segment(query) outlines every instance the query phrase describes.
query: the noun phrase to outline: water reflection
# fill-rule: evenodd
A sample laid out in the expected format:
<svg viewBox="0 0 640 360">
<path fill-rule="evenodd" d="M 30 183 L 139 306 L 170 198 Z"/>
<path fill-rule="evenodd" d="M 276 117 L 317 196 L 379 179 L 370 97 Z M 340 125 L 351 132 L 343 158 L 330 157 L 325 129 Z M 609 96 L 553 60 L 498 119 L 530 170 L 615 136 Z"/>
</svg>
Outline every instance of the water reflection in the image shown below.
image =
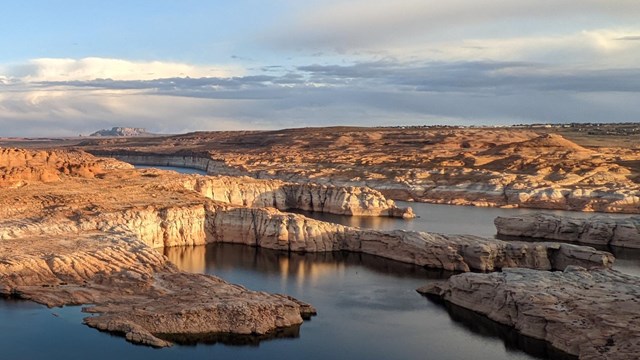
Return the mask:
<svg viewBox="0 0 640 360">
<path fill-rule="evenodd" d="M 515 333 L 506 330 L 502 333 L 491 333 L 473 326 L 475 319 L 468 323 L 449 315 L 440 305 L 432 303 L 414 291 L 431 279 L 445 279 L 453 274 L 448 271 L 431 270 L 370 255 L 345 252 L 303 254 L 282 252 L 234 244 L 215 244 L 206 246 L 182 249 L 165 249 L 167 256 L 181 259 L 180 268 L 200 268 L 204 247 L 205 272 L 254 289 L 288 294 L 313 304 L 318 309 L 318 315 L 301 326 L 298 338 L 284 346 L 278 341 L 259 342 L 261 357 L 272 358 L 270 349 L 278 347 L 277 357 L 305 353 L 305 358 L 336 358 L 341 359 L 394 358 L 415 359 L 429 357 L 439 359 L 485 358 L 490 359 L 519 359 L 550 358 L 544 354 L 529 355 L 522 351 L 513 349 L 512 340 Z M 197 265 L 187 264 L 189 250 L 194 251 Z"/>
<path fill-rule="evenodd" d="M 214 345 L 219 343 L 230 346 L 251 346 L 255 347 L 259 346 L 262 341 L 277 339 L 295 339 L 299 337 L 300 333 L 300 325 L 290 326 L 291 327 L 277 329 L 266 334 L 260 335 L 252 335 L 254 334 L 245 335 L 218 333 L 188 334 L 156 334 L 157 337 L 184 346 L 195 346 L 199 344 Z"/>
<path fill-rule="evenodd" d="M 579 357 L 565 353 L 554 348 L 544 341 L 521 335 L 513 330 L 509 327 L 491 320 L 484 316 L 451 303 L 445 302 L 437 297 L 428 295 L 424 296 L 447 311 L 452 320 L 469 330 L 481 336 L 489 338 L 498 337 L 504 341 L 505 346 L 508 351 L 514 351 L 523 350 L 528 353 L 537 357 L 558 360 L 575 360 Z"/>
</svg>

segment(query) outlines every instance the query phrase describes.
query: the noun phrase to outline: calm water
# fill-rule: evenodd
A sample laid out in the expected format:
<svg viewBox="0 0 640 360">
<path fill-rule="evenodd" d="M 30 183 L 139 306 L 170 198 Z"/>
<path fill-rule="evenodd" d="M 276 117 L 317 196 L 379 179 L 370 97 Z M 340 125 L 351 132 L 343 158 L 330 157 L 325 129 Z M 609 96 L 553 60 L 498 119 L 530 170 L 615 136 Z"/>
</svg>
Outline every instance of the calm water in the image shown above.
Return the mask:
<svg viewBox="0 0 640 360">
<path fill-rule="evenodd" d="M 411 206 L 418 217 L 417 219 L 406 220 L 394 218 L 351 217 L 338 215 L 297 211 L 312 218 L 346 225 L 388 230 L 399 229 L 454 234 L 470 234 L 487 237 L 495 237 L 496 231 L 493 221 L 497 216 L 511 216 L 543 212 L 579 218 L 587 218 L 603 214 L 592 213 L 561 211 L 554 211 L 531 209 L 508 209 L 462 206 L 402 202 L 398 201 L 397 205 L 401 207 Z M 602 250 L 612 252 L 616 257 L 615 268 L 626 273 L 640 276 L 640 249 L 631 249 L 607 247 L 598 247 Z M 628 217 L 633 215 L 611 214 L 606 216 L 621 217 Z"/>
<path fill-rule="evenodd" d="M 289 254 L 239 245 L 220 244 L 199 247 L 167 249 L 166 254 L 180 267 L 189 271 L 213 274 L 257 290 L 287 293 L 314 304 L 320 314 L 283 338 L 267 340 L 243 346 L 231 343 L 201 344 L 194 346 L 178 346 L 160 350 L 129 344 L 124 340 L 81 325 L 82 315 L 77 307 L 47 309 L 24 301 L 0 301 L 0 346 L 4 358 L 41 359 L 61 358 L 70 359 L 104 359 L 125 358 L 148 359 L 256 359 L 298 359 L 519 359 L 550 358 L 546 346 L 539 342 L 520 337 L 516 333 L 467 311 L 446 307 L 417 294 L 414 289 L 433 279 L 445 278 L 448 274 L 365 255 L 350 253 L 306 254 Z"/>
<path fill-rule="evenodd" d="M 96 331 L 81 324 L 83 315 L 78 307 L 48 309 L 25 301 L 0 300 L 0 346 L 2 358 L 43 359 L 104 359 L 125 358 L 148 359 L 211 359 L 216 358 L 255 359 L 309 358 L 313 359 L 512 359 L 564 358 L 549 351 L 543 343 L 518 336 L 515 332 L 462 309 L 441 305 L 416 293 L 415 289 L 431 279 L 446 278 L 449 274 L 386 260 L 371 256 L 348 253 L 308 254 L 289 254 L 237 245 L 219 244 L 199 247 L 167 249 L 166 253 L 178 266 L 187 271 L 212 274 L 256 290 L 285 293 L 311 303 L 318 309 L 319 315 L 282 337 L 241 346 L 234 342 L 180 346 L 160 350 L 129 344 L 124 339 Z M 420 218 L 409 221 L 378 218 L 353 218 L 321 214 L 307 214 L 313 217 L 345 224 L 384 229 L 402 229 L 451 233 L 468 233 L 486 236 L 494 236 L 493 217 L 500 215 L 534 212 L 530 210 L 479 208 L 423 204 L 401 204 L 412 206 Z M 621 251 L 618 262 L 625 271 L 638 271 L 638 252 Z M 579 217 L 591 214 L 570 213 Z M 196 170 L 186 169 L 190 173 L 201 173 Z M 185 169 L 171 168 L 182 173 Z"/>
</svg>

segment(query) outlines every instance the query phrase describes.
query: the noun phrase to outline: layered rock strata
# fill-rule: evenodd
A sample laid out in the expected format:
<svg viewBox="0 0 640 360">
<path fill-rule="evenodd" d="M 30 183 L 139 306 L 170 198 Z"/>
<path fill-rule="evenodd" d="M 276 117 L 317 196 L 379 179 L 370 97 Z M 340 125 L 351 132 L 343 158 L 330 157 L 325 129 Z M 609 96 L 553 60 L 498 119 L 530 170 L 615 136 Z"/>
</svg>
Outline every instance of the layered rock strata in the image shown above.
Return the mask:
<svg viewBox="0 0 640 360">
<path fill-rule="evenodd" d="M 598 216 L 587 219 L 582 219 L 546 214 L 538 214 L 507 217 L 497 217 L 494 222 L 497 229 L 498 235 L 562 241 L 599 245 L 607 245 L 632 248 L 640 248 L 640 217 L 618 218 L 612 218 L 604 216 Z"/>
<path fill-rule="evenodd" d="M 611 267 L 614 260 L 611 254 L 587 247 L 556 243 L 543 243 L 509 242 L 469 235 L 448 235 L 400 230 L 386 231 L 350 227 L 311 219 L 298 214 L 282 213 L 275 209 L 240 208 L 208 204 L 206 230 L 212 238 L 208 241 L 237 243 L 273 249 L 299 252 L 348 251 L 360 252 L 427 267 L 456 271 L 491 271 L 507 267 L 523 267 L 547 270 L 562 270 L 568 265 L 581 265 L 589 268 L 600 267 Z"/>
<path fill-rule="evenodd" d="M 0 222 L 0 240 L 17 239 L 36 236 L 66 236 L 71 233 L 79 234 L 90 231 L 113 232 L 123 232 L 134 236 L 153 248 L 198 245 L 214 242 L 239 243 L 273 249 L 300 252 L 352 251 L 361 252 L 428 267 L 460 271 L 491 271 L 502 268 L 515 266 L 549 270 L 561 270 L 568 265 L 579 265 L 587 267 L 611 267 L 614 260 L 611 254 L 583 246 L 555 243 L 508 242 L 468 235 L 446 235 L 398 230 L 392 231 L 383 231 L 350 227 L 311 219 L 298 214 L 284 213 L 274 208 L 250 208 L 218 203 L 186 191 L 180 204 L 168 205 L 161 202 L 142 206 L 98 204 L 94 201 L 90 208 L 63 209 L 53 205 L 54 211 L 32 221 L 6 219 Z"/>
<path fill-rule="evenodd" d="M 181 273 L 153 248 L 221 242 L 238 242 L 275 249 L 294 251 L 331 251 L 344 250 L 362 252 L 420 265 L 462 271 L 473 269 L 488 271 L 509 266 L 528 266 L 540 269 L 562 269 L 571 263 L 591 267 L 609 267 L 613 259 L 610 254 L 579 246 L 552 244 L 511 243 L 468 236 L 454 236 L 398 231 L 386 232 L 353 228 L 321 222 L 263 206 L 271 205 L 285 208 L 307 204 L 312 209 L 352 212 L 392 205 L 367 189 L 339 189 L 305 184 L 297 188 L 285 183 L 247 179 L 215 178 L 181 175 L 166 171 L 129 169 L 108 169 L 93 178 L 71 172 L 61 174 L 55 183 L 29 180 L 28 186 L 0 188 L 0 228 L 0 292 L 54 306 L 66 304 L 96 304 L 85 310 L 99 315 L 85 319 L 88 325 L 104 330 L 122 333 L 131 341 L 156 346 L 169 346 L 169 334 L 182 336 L 197 333 L 227 333 L 261 335 L 280 328 L 298 324 L 314 310 L 309 305 L 287 297 L 250 291 L 210 276 Z"/>
<path fill-rule="evenodd" d="M 411 208 L 398 208 L 392 200 L 388 200 L 378 191 L 364 187 L 342 187 L 322 185 L 307 183 L 298 184 L 276 180 L 257 180 L 247 177 L 242 178 L 221 176 L 193 176 L 186 180 L 180 180 L 184 187 L 197 192 L 207 198 L 223 203 L 251 207 L 273 207 L 284 211 L 293 209 L 353 216 L 383 216 L 409 218 L 415 217 Z"/>
<path fill-rule="evenodd" d="M 571 266 L 563 272 L 550 272 L 525 269 L 506 269 L 499 273 L 485 274 L 468 273 L 454 276 L 444 283 L 432 283 L 418 290 L 422 293 L 436 295 L 449 302 L 482 314 L 495 321 L 513 327 L 522 334 L 547 341 L 556 348 L 585 360 L 608 359 L 635 359 L 640 351 L 640 278 L 609 270 L 589 270 Z"/>
</svg>

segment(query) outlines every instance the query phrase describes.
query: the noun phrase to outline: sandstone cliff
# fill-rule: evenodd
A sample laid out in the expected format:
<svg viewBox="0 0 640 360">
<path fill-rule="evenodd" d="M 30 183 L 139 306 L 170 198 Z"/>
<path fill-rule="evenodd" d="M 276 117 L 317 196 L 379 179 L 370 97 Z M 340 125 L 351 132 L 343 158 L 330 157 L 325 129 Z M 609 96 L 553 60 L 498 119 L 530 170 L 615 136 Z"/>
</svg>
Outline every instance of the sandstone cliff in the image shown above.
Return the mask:
<svg viewBox="0 0 640 360">
<path fill-rule="evenodd" d="M 591 248 L 554 243 L 540 243 L 508 242 L 468 235 L 446 235 L 431 233 L 398 230 L 386 231 L 348 227 L 307 218 L 301 215 L 282 213 L 274 209 L 264 209 L 231 207 L 209 204 L 207 208 L 206 232 L 213 238 L 209 241 L 229 242 L 280 250 L 304 252 L 338 251 L 343 250 L 365 253 L 432 268 L 439 268 L 455 271 L 491 271 L 507 267 L 524 267 L 548 270 L 562 270 L 568 265 L 580 265 L 588 267 L 610 267 L 614 260 L 611 255 Z"/>
<path fill-rule="evenodd" d="M 620 218 L 612 218 L 604 216 L 599 216 L 586 219 L 581 219 L 545 214 L 536 214 L 511 217 L 499 217 L 494 220 L 499 235 L 523 237 L 601 245 L 608 245 L 633 248 L 640 248 L 640 217 Z"/>
<path fill-rule="evenodd" d="M 635 359 L 640 349 L 640 304 L 637 300 L 640 295 L 640 278 L 609 270 L 596 270 L 588 271 L 582 268 L 569 267 L 563 272 L 550 272 L 525 269 L 505 269 L 502 273 L 480 274 L 469 273 L 453 276 L 445 283 L 433 283 L 417 290 L 422 293 L 437 295 L 447 301 L 482 314 L 497 322 L 513 327 L 522 334 L 547 341 L 556 348 L 585 360 L 608 359 Z"/>
<path fill-rule="evenodd" d="M 219 202 L 248 207 L 273 207 L 284 211 L 293 209 L 352 216 L 384 216 L 410 218 L 415 217 L 411 208 L 399 209 L 392 200 L 388 200 L 378 191 L 364 187 L 341 187 L 304 183 L 300 184 L 273 180 L 257 180 L 247 177 L 243 178 L 219 176 L 211 177 L 192 176 L 186 181 L 182 180 L 183 187 L 193 190 L 208 198 Z"/>
</svg>

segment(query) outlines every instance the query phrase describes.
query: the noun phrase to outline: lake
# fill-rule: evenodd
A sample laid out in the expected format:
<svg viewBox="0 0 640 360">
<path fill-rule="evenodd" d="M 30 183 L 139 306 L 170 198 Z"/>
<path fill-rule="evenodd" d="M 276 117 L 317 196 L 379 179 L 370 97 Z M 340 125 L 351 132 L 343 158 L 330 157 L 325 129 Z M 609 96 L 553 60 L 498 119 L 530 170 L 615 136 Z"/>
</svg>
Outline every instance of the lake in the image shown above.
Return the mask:
<svg viewBox="0 0 640 360">
<path fill-rule="evenodd" d="M 43 359 L 59 358 L 92 360 L 123 358 L 150 359 L 205 359 L 222 358 L 245 359 L 281 359 L 285 358 L 336 359 L 563 359 L 568 357 L 552 351 L 542 342 L 519 336 L 516 332 L 463 309 L 444 305 L 420 295 L 414 290 L 429 281 L 446 278 L 451 273 L 429 270 L 368 255 L 342 252 L 315 254 L 292 254 L 231 244 L 214 244 L 205 246 L 165 249 L 165 254 L 184 271 L 212 274 L 253 289 L 288 294 L 315 305 L 318 315 L 279 338 L 240 344 L 232 338 L 217 343 L 175 346 L 168 349 L 155 349 L 129 344 L 122 338 L 99 332 L 81 324 L 83 316 L 78 306 L 49 309 L 26 301 L 0 300 L 0 345 L 4 358 Z M 401 229 L 450 233 L 467 233 L 491 237 L 495 234 L 493 220 L 496 216 L 535 212 L 539 210 L 482 208 L 399 202 L 399 206 L 412 206 L 419 218 L 411 220 L 384 218 L 347 217 L 327 214 L 304 213 L 314 218 L 350 225 L 383 229 Z M 640 251 L 614 249 L 619 270 L 640 274 Z M 587 213 L 568 213 L 573 216 L 594 216 Z M 202 173 L 196 170 L 186 169 L 191 173 Z M 170 169 L 186 173 L 178 167 Z"/>
</svg>

